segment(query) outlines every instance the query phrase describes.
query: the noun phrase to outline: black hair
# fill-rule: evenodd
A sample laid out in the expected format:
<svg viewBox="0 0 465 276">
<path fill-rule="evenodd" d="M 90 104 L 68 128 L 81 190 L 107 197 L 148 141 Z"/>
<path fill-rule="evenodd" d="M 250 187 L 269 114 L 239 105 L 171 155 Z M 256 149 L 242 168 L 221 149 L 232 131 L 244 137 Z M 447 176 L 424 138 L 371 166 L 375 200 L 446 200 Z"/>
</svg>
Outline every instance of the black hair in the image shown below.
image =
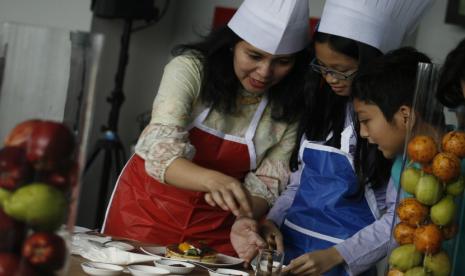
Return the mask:
<svg viewBox="0 0 465 276">
<path fill-rule="evenodd" d="M 351 97 L 368 103 L 377 105 L 380 109 L 388 122 L 392 122 L 394 115 L 403 104 L 412 108 L 414 97 L 418 63 L 431 63 L 429 57 L 410 47 L 404 47 L 390 52 L 383 56 L 375 59 L 369 64 L 360 70 L 354 79 L 352 85 L 352 93 Z M 357 174 L 359 178 L 359 183 L 368 182 L 374 182 L 373 177 L 379 178 L 378 180 L 390 177 L 390 169 L 389 171 L 378 168 L 371 168 L 376 174 L 370 173 L 362 170 L 370 167 L 363 163 L 358 167 L 361 171 Z M 365 163 L 368 159 L 364 159 L 364 151 L 362 147 L 357 153 L 359 157 L 355 159 Z M 392 168 L 386 160 L 379 159 L 379 164 L 385 163 L 385 167 Z M 356 124 L 358 129 L 360 124 Z M 367 146 L 366 142 L 363 146 Z"/>
<path fill-rule="evenodd" d="M 227 26 L 223 26 L 216 29 L 211 32 L 199 42 L 195 43 L 178 45 L 173 48 L 172 53 L 174 56 L 187 53 L 192 54 L 199 58 L 203 66 L 202 85 L 200 94 L 200 98 L 203 103 L 210 106 L 215 109 L 225 113 L 233 113 L 236 109 L 237 100 L 239 92 L 240 83 L 235 74 L 233 64 L 233 49 L 236 44 L 243 40 Z M 303 111 L 304 107 L 302 100 L 304 92 L 304 76 L 306 71 L 309 58 L 309 53 L 307 48 L 295 53 L 295 63 L 288 75 L 266 92 L 271 108 L 271 114 L 273 119 L 279 121 L 283 121 L 288 123 L 297 121 Z"/>
<path fill-rule="evenodd" d="M 441 69 L 437 92 L 437 97 L 442 104 L 449 107 L 456 107 L 460 105 L 465 103 L 465 99 L 463 95 L 461 85 L 461 81 L 465 81 L 465 39 L 459 43 L 455 49 L 454 49 L 447 55 L 446 60 Z"/>
<path fill-rule="evenodd" d="M 332 138 L 325 144 L 339 149 L 341 145 L 340 136 L 343 130 L 346 118 L 346 108 L 351 97 L 335 95 L 320 73 L 310 71 L 307 76 L 307 92 L 305 100 L 307 108 L 299 125 L 297 142 L 291 157 L 290 166 L 292 171 L 298 170 L 298 155 L 301 137 L 305 134 L 307 140 L 320 141 L 325 141 L 329 133 L 333 132 Z M 312 44 L 312 55 L 315 56 L 314 43 L 328 43 L 329 47 L 333 50 L 355 59 L 359 62 L 358 69 L 359 71 L 371 60 L 382 55 L 381 51 L 367 44 L 343 37 L 320 32 L 316 32 Z M 360 176 L 363 178 L 368 178 L 374 181 L 373 186 L 383 183 L 387 183 L 389 176 L 390 161 L 385 159 L 375 146 L 368 144 L 366 140 L 360 139 L 357 134 L 357 147 L 356 152 L 364 152 L 356 156 L 366 160 L 365 162 L 355 159 L 356 172 L 368 173 L 368 176 Z M 359 189 L 353 196 L 357 197 L 362 195 L 363 189 Z M 383 175 L 380 179 L 376 179 L 376 175 Z M 388 171 L 381 173 L 376 170 L 383 170 Z M 357 168 L 364 165 L 364 168 Z"/>
<path fill-rule="evenodd" d="M 395 114 L 403 104 L 412 107 L 416 81 L 418 63 L 431 63 L 430 58 L 424 54 L 411 47 L 404 47 L 396 50 L 392 51 L 381 57 L 376 59 L 370 64 L 360 71 L 354 79 L 352 85 L 352 97 L 365 102 L 377 105 L 380 109 L 388 122 L 391 122 Z"/>
</svg>

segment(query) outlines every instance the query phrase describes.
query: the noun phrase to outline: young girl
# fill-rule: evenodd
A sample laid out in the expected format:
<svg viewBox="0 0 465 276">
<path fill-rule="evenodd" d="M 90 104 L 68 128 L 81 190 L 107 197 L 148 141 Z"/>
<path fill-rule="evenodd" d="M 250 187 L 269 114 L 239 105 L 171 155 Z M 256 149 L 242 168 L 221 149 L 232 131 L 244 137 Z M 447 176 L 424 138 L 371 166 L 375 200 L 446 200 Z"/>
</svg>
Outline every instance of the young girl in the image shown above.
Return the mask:
<svg viewBox="0 0 465 276">
<path fill-rule="evenodd" d="M 393 2 L 389 1 L 334 1 L 328 0 L 325 6 L 319 27 L 314 39 L 315 58 L 311 65 L 315 73 L 311 76 L 307 112 L 299 127 L 299 137 L 304 137 L 291 162 L 291 167 L 298 170 L 292 174 L 290 184 L 274 205 L 262 227 L 262 235 L 267 239 L 274 237 L 279 251 L 284 249 L 286 262 L 290 262 L 285 270 L 296 274 L 335 275 L 358 274 L 369 269 L 386 254 L 386 245 L 389 238 L 388 231 L 383 231 L 392 219 L 392 213 L 385 213 L 389 205 L 386 201 L 386 189 L 390 172 L 390 162 L 383 158 L 377 148 L 357 139 L 350 99 L 351 81 L 368 62 L 388 50 L 399 46 L 405 31 L 410 29 L 429 3 L 424 1 Z M 246 247 L 234 235 L 244 228 L 241 224 L 246 224 L 246 218 L 237 221 L 232 230 L 233 244 L 243 258 L 252 258 L 253 246 Z M 393 16 L 399 16 L 400 26 L 385 23 Z M 244 237 L 248 232 L 242 231 Z"/>
<path fill-rule="evenodd" d="M 285 187 L 289 176 L 288 160 L 295 141 L 297 121 L 303 108 L 300 102 L 303 90 L 303 75 L 306 70 L 308 27 L 308 0 L 245 0 L 227 26 L 214 31 L 201 42 L 178 46 L 174 52 L 176 56 L 166 67 L 153 107 L 152 119 L 141 135 L 136 146 L 136 153 L 124 168 L 113 193 L 104 224 L 103 233 L 163 245 L 192 240 L 201 240 L 221 253 L 234 255 L 229 239 L 230 229 L 237 215 L 252 216 L 252 210 L 263 214 Z"/>
</svg>

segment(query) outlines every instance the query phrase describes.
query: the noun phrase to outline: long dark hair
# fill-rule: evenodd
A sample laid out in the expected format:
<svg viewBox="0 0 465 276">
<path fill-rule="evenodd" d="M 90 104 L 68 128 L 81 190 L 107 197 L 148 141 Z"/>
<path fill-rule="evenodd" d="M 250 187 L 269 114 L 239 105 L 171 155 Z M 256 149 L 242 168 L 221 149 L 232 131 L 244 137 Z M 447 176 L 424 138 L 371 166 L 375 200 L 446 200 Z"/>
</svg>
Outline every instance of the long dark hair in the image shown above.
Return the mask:
<svg viewBox="0 0 465 276">
<path fill-rule="evenodd" d="M 341 139 L 340 135 L 343 130 L 346 118 L 346 107 L 351 98 L 336 95 L 331 89 L 322 76 L 318 72 L 309 71 L 307 75 L 307 82 L 305 102 L 307 106 L 298 129 L 298 140 L 291 156 L 290 166 L 292 171 L 298 170 L 298 155 L 300 144 L 300 140 L 304 134 L 308 140 L 321 141 L 325 141 L 327 136 L 332 132 L 333 136 L 325 144 L 339 149 L 341 145 Z M 366 140 L 359 138 L 357 134 L 357 145 L 354 163 L 357 175 L 360 179 L 358 192 L 354 196 L 358 197 L 363 194 L 363 186 L 369 182 L 374 186 L 386 183 L 389 178 L 390 168 L 390 162 L 384 158 L 377 148 L 368 144 Z M 319 32 L 315 32 L 310 54 L 315 57 L 315 43 L 327 43 L 333 50 L 355 59 L 359 62 L 358 66 L 359 70 L 365 66 L 368 62 L 382 54 L 379 50 L 367 44 L 343 37 Z"/>
<path fill-rule="evenodd" d="M 462 91 L 461 84 L 461 80 L 465 81 L 465 39 L 458 44 L 456 48 L 451 51 L 447 56 L 446 60 L 441 69 L 440 76 L 438 84 L 437 97 L 442 104 L 449 107 L 456 107 L 464 103 L 465 101 Z"/>
<path fill-rule="evenodd" d="M 176 45 L 171 52 L 174 56 L 189 53 L 197 56 L 203 65 L 202 85 L 200 95 L 200 99 L 204 104 L 209 105 L 213 108 L 225 113 L 231 113 L 235 111 L 239 91 L 240 83 L 235 74 L 233 64 L 233 49 L 236 44 L 243 40 L 228 27 L 224 26 L 214 30 L 201 41 L 196 43 Z M 297 121 L 303 111 L 304 107 L 302 100 L 304 92 L 304 76 L 306 71 L 309 58 L 309 53 L 307 48 L 295 53 L 295 64 L 287 76 L 267 91 L 267 95 L 271 108 L 271 112 L 273 120 L 288 122 L 288 123 Z"/>
</svg>

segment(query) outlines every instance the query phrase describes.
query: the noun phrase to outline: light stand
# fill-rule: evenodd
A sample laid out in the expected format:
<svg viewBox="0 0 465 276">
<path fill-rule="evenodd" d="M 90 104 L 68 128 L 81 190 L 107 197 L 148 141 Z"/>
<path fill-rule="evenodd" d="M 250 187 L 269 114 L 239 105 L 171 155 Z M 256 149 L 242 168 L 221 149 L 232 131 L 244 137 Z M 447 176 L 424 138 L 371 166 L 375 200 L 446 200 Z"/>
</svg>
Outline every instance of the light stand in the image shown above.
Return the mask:
<svg viewBox="0 0 465 276">
<path fill-rule="evenodd" d="M 123 32 L 121 38 L 121 45 L 117 70 L 115 78 L 115 87 L 111 94 L 107 99 L 111 106 L 107 125 L 102 127 L 103 136 L 97 140 L 95 147 L 88 160 L 85 167 L 86 172 L 93 163 L 100 152 L 104 153 L 103 167 L 100 179 L 100 184 L 98 194 L 98 198 L 97 213 L 95 221 L 95 225 L 99 225 L 103 220 L 107 203 L 107 197 L 110 186 L 109 184 L 112 165 L 114 166 L 116 175 L 120 174 L 123 163 L 126 159 L 125 151 L 117 132 L 118 127 L 119 113 L 121 106 L 125 99 L 123 88 L 124 79 L 129 53 L 128 55 L 132 28 L 133 19 L 126 17 Z"/>
</svg>

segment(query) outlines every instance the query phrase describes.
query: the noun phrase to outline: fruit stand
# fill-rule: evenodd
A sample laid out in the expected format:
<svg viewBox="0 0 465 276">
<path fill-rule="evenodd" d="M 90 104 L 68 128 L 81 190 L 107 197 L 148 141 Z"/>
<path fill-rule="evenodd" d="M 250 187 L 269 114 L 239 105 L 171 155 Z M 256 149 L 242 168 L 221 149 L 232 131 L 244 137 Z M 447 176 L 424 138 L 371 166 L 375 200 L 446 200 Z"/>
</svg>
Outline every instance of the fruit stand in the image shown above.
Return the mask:
<svg viewBox="0 0 465 276">
<path fill-rule="evenodd" d="M 0 147 L 0 275 L 66 275 L 69 262 L 69 238 L 74 226 L 80 175 L 84 158 L 91 120 L 97 63 L 103 38 L 99 35 L 11 23 L 5 23 L 0 30 L 0 138 L 1 142 Z"/>
<path fill-rule="evenodd" d="M 434 276 L 461 275 L 465 274 L 463 261 L 465 228 L 463 199 L 464 195 L 465 181 L 464 177 L 465 171 L 465 132 L 457 127 L 458 118 L 454 111 L 443 107 L 434 97 L 437 79 L 437 70 L 435 66 L 430 64 L 419 64 L 418 71 L 416 92 L 413 107 L 415 111 L 410 119 L 411 128 L 406 141 L 406 149 L 399 174 L 398 198 L 396 208 L 396 217 L 392 228 L 391 247 L 389 258 L 388 275 L 430 275 Z"/>
</svg>

